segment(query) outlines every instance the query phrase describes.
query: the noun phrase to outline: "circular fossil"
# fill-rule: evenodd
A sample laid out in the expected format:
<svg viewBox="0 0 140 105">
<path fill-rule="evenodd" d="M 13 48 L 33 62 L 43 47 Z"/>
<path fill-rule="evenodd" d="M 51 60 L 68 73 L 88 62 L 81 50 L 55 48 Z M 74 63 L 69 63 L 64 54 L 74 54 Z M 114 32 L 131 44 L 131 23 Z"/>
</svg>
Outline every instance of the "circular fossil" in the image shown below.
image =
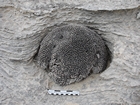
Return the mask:
<svg viewBox="0 0 140 105">
<path fill-rule="evenodd" d="M 67 25 L 55 29 L 47 35 L 46 35 L 41 43 L 39 51 L 37 55 L 37 61 L 40 66 L 48 71 L 49 75 L 54 81 L 56 83 L 62 86 L 81 81 L 82 80 L 92 73 L 99 73 L 106 69 L 108 61 L 108 51 L 103 39 L 97 33 L 90 29 L 86 27 L 77 25 Z"/>
</svg>

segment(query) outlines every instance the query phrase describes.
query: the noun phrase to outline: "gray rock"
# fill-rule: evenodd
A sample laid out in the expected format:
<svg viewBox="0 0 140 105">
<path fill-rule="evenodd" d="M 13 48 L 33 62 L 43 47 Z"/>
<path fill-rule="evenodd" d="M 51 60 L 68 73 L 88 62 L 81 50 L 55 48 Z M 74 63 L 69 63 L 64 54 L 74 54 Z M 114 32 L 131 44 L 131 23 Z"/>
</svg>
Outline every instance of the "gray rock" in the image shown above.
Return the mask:
<svg viewBox="0 0 140 105">
<path fill-rule="evenodd" d="M 3 105 L 59 105 L 109 105 L 113 104 L 130 105 L 140 105 L 140 52 L 140 43 L 139 45 L 140 37 L 140 21 L 139 17 L 140 9 L 140 0 L 46 0 L 0 0 L 0 104 Z M 39 48 L 40 43 L 43 38 L 47 34 L 53 29 L 60 26 L 71 24 L 71 23 L 85 26 L 95 30 L 104 38 L 106 43 L 111 51 L 113 56 L 112 62 L 106 70 L 100 74 L 93 74 L 88 77 L 81 82 L 62 87 L 57 85 L 52 81 L 50 79 L 48 84 L 47 80 L 48 76 L 45 70 L 42 69 L 34 63 L 33 59 Z M 50 89 L 73 90 L 80 90 L 80 95 L 76 97 L 70 96 L 71 97 L 63 96 L 52 96 L 47 94 L 47 82 Z"/>
<path fill-rule="evenodd" d="M 52 79 L 58 84 L 63 86 L 66 85 L 70 84 L 74 82 L 78 82 L 84 79 L 93 72 L 94 73 L 99 73 L 103 71 L 107 66 L 109 55 L 105 44 L 101 36 L 92 30 L 83 26 L 77 25 L 66 25 L 68 26 L 63 26 L 55 29 L 47 35 L 45 37 L 41 43 L 41 44 L 37 57 L 37 61 L 40 66 L 44 69 L 49 69 L 49 74 Z"/>
</svg>

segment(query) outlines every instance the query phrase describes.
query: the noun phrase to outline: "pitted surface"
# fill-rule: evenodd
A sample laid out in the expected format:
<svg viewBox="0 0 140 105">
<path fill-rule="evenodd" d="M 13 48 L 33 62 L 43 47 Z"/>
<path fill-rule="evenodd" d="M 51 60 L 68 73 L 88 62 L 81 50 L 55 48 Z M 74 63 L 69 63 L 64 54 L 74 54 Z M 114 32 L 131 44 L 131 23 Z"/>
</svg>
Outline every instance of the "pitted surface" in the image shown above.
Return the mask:
<svg viewBox="0 0 140 105">
<path fill-rule="evenodd" d="M 134 105 L 140 105 L 140 43 L 140 17 L 140 0 L 0 0 L 0 105 L 68 105 Z M 80 95 L 75 97 L 76 96 L 53 96 L 47 94 L 47 87 L 48 73 L 35 64 L 33 58 L 37 52 L 40 43 L 43 38 L 47 34 L 53 29 L 59 26 L 71 24 L 72 23 L 77 24 L 89 27 L 96 30 L 106 41 L 105 41 L 108 46 L 113 53 L 113 58 L 111 63 L 109 67 L 103 72 L 99 74 L 92 74 L 82 81 L 77 83 L 64 86 L 60 86 L 55 83 L 50 79 L 49 82 L 49 87 L 53 90 L 75 90 L 80 91 Z M 97 54 L 98 58 L 100 56 Z"/>
<path fill-rule="evenodd" d="M 63 26 L 55 29 L 47 35 L 46 36 L 43 40 L 40 47 L 39 52 L 37 56 L 37 61 L 42 68 L 48 70 L 50 76 L 57 84 L 62 85 L 66 85 L 70 84 L 74 82 L 78 82 L 87 77 L 91 72 L 95 73 L 99 73 L 105 69 L 107 65 L 108 59 L 108 52 L 105 44 L 101 36 L 92 30 L 86 27 L 77 25 L 66 25 L 68 26 Z"/>
</svg>

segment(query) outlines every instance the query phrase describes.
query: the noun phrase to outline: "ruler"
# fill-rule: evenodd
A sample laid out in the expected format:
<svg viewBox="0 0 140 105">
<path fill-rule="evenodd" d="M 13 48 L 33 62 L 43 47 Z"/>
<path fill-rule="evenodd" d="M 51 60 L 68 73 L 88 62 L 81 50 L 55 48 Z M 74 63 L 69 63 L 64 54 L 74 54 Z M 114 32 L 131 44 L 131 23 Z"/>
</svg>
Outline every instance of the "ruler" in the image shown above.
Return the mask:
<svg viewBox="0 0 140 105">
<path fill-rule="evenodd" d="M 79 91 L 68 90 L 64 91 L 60 90 L 48 90 L 48 94 L 53 95 L 77 95 L 78 96 L 79 95 Z"/>
</svg>

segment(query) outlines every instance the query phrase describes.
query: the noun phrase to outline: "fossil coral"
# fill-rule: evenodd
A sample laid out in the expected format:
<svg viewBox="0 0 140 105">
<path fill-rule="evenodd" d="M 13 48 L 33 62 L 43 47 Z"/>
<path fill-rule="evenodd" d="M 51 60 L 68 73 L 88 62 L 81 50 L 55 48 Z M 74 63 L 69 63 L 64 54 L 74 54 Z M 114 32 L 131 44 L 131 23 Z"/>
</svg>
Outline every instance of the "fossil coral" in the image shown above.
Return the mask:
<svg viewBox="0 0 140 105">
<path fill-rule="evenodd" d="M 77 25 L 67 25 L 55 29 L 47 35 L 45 37 L 41 43 L 39 51 L 37 55 L 37 60 L 40 66 L 48 71 L 50 77 L 58 84 L 62 86 L 70 84 L 76 82 L 78 82 L 85 78 L 92 73 L 99 73 L 106 69 L 108 58 L 108 52 L 105 44 L 101 36 L 92 30 L 86 27 Z"/>
</svg>

